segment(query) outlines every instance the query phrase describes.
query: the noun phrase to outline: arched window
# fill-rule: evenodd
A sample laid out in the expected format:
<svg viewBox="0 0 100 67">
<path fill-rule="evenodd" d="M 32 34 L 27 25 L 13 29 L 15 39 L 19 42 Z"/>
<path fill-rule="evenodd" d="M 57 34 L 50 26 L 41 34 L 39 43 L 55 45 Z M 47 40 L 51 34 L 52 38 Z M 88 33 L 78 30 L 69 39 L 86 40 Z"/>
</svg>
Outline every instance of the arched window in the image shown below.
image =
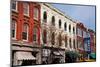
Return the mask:
<svg viewBox="0 0 100 67">
<path fill-rule="evenodd" d="M 75 50 L 75 38 L 73 41 L 73 47 Z"/>
<path fill-rule="evenodd" d="M 61 28 L 61 20 L 59 20 L 59 28 Z"/>
<path fill-rule="evenodd" d="M 55 33 L 53 31 L 51 38 L 51 42 L 53 46 L 55 43 Z"/>
<path fill-rule="evenodd" d="M 28 24 L 25 23 L 23 26 L 22 38 L 24 40 L 28 40 Z"/>
<path fill-rule="evenodd" d="M 47 22 L 47 14 L 46 10 L 43 14 L 43 21 L 46 22 Z"/>
<path fill-rule="evenodd" d="M 52 16 L 52 25 L 55 25 L 55 18 L 56 17 Z"/>
<path fill-rule="evenodd" d="M 60 47 L 62 44 L 62 42 L 61 37 L 62 39 L 61 34 L 59 34 L 59 39 L 58 37 L 59 45 Z"/>
<path fill-rule="evenodd" d="M 12 26 L 11 24 L 12 28 L 11 26 L 12 37 L 15 38 L 16 38 L 16 29 L 17 25 L 16 27 L 16 21 L 14 20 L 12 20 Z"/>
<path fill-rule="evenodd" d="M 65 37 L 65 47 L 67 47 L 67 37 Z"/>
<path fill-rule="evenodd" d="M 47 42 L 47 31 L 45 29 L 43 32 L 43 43 L 46 44 Z"/>
<path fill-rule="evenodd" d="M 75 34 L 75 28 L 73 26 L 73 34 Z"/>
<path fill-rule="evenodd" d="M 34 28 L 33 31 L 33 41 L 37 41 L 38 38 L 37 33 L 38 32 L 37 28 Z"/>
<path fill-rule="evenodd" d="M 69 25 L 69 32 L 71 32 L 71 25 Z"/>
<path fill-rule="evenodd" d="M 71 41 L 71 37 L 69 40 L 69 44 L 70 48 L 72 48 Z"/>
<path fill-rule="evenodd" d="M 64 28 L 65 32 L 67 30 L 67 26 L 65 21 Z"/>
</svg>

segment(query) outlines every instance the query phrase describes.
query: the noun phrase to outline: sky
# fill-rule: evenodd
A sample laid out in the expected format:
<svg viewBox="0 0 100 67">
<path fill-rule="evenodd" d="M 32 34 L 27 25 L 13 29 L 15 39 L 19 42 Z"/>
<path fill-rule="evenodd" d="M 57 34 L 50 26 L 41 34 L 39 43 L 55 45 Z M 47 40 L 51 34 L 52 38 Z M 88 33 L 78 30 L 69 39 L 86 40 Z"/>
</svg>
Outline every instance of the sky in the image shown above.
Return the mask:
<svg viewBox="0 0 100 67">
<path fill-rule="evenodd" d="M 78 5 L 64 4 L 51 4 L 58 9 L 63 12 L 67 15 L 68 15 L 74 19 L 79 21 L 83 23 L 86 27 L 91 29 L 95 31 L 96 22 L 95 21 L 96 17 L 95 10 L 95 6 L 88 6 L 84 5 L 86 6 L 82 5 Z"/>
</svg>

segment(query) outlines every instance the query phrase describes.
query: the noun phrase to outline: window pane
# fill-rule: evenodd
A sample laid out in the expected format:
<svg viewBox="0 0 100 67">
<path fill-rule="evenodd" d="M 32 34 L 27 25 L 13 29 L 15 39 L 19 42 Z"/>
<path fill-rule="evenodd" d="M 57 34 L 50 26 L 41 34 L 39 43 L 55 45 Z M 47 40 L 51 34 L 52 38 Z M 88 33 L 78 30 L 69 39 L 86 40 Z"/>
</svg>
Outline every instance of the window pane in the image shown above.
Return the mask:
<svg viewBox="0 0 100 67">
<path fill-rule="evenodd" d="M 16 27 L 15 24 L 16 26 L 16 21 L 14 20 L 12 20 L 12 37 L 15 37 L 15 31 Z"/>
<path fill-rule="evenodd" d="M 38 8 L 34 8 L 34 19 L 38 19 L 38 17 L 39 13 Z"/>
<path fill-rule="evenodd" d="M 12 9 L 16 10 L 16 4 L 17 6 L 16 2 L 17 1 L 12 1 Z"/>
<path fill-rule="evenodd" d="M 24 3 L 23 7 L 24 11 L 24 14 L 27 14 L 28 16 L 29 12 L 29 7 L 28 3 Z"/>
</svg>

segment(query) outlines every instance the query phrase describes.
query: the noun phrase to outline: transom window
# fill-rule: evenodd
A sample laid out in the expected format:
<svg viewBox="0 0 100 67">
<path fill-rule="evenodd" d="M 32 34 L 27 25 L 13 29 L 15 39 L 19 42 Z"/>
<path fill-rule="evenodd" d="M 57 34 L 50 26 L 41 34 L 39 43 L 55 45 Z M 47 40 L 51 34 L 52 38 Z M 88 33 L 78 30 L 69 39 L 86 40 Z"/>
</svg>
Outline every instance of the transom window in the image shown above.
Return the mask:
<svg viewBox="0 0 100 67">
<path fill-rule="evenodd" d="M 23 6 L 23 10 L 25 15 L 29 15 L 29 4 L 28 3 L 24 3 Z"/>
<path fill-rule="evenodd" d="M 24 24 L 23 28 L 22 37 L 23 40 L 28 40 L 28 24 Z"/>
<path fill-rule="evenodd" d="M 34 19 L 38 20 L 39 14 L 39 9 L 35 7 L 34 10 Z"/>
</svg>

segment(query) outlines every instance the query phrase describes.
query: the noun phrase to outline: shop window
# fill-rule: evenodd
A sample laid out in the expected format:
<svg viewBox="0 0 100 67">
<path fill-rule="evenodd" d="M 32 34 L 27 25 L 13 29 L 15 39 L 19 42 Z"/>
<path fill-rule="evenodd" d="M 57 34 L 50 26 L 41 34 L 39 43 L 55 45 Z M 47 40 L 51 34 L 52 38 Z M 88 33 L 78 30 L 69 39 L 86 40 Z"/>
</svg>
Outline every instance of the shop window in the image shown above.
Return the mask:
<svg viewBox="0 0 100 67">
<path fill-rule="evenodd" d="M 28 24 L 24 24 L 23 27 L 22 38 L 24 40 L 28 40 Z"/>
<path fill-rule="evenodd" d="M 39 9 L 38 8 L 34 8 L 34 19 L 38 20 L 39 14 Z"/>
</svg>

